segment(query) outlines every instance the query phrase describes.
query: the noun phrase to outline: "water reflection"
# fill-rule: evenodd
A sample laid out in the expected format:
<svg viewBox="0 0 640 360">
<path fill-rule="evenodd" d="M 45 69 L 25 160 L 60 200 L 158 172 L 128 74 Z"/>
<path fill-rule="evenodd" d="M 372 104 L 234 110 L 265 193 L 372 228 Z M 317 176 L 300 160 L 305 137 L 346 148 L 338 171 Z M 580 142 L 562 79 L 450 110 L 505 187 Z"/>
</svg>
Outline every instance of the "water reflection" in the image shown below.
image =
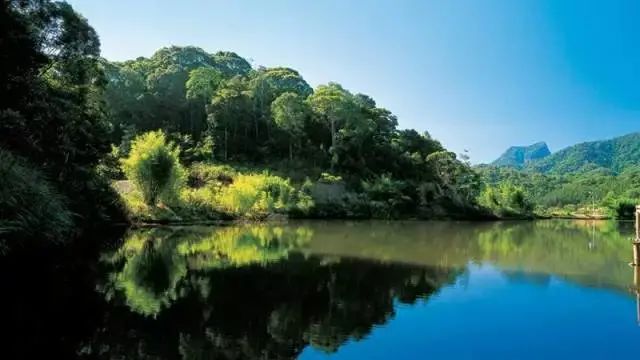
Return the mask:
<svg viewBox="0 0 640 360">
<path fill-rule="evenodd" d="M 153 228 L 130 231 L 118 245 L 102 253 L 98 262 L 75 255 L 69 269 L 57 268 L 56 277 L 22 259 L 12 262 L 30 270 L 11 280 L 4 299 L 17 315 L 11 314 L 11 330 L 19 336 L 21 352 L 42 345 L 64 347 L 63 358 L 256 359 L 289 359 L 320 354 L 338 355 L 358 344 L 369 344 L 369 356 L 386 354 L 376 345 L 408 339 L 408 350 L 455 358 L 456 339 L 464 335 L 470 349 L 495 342 L 506 336 L 505 344 L 519 344 L 518 350 L 529 348 L 535 339 L 549 343 L 569 333 L 592 347 L 588 351 L 607 349 L 608 345 L 582 339 L 614 331 L 619 351 L 635 333 L 625 327 L 625 318 L 635 327 L 636 308 L 640 322 L 639 268 L 630 268 L 632 225 L 603 222 L 548 221 L 491 223 L 441 222 L 308 222 L 273 225 L 238 225 L 222 227 Z M 485 348 L 487 357 L 519 357 L 517 352 L 497 354 Z M 397 322 L 410 329 L 398 336 Z M 40 329 L 30 340 L 26 329 Z M 41 278 L 50 288 L 35 286 Z M 570 350 L 578 345 L 558 344 Z M 521 314 L 529 314 L 524 326 Z M 523 336 L 507 337 L 513 332 Z"/>
<path fill-rule="evenodd" d="M 394 312 L 394 302 L 413 303 L 419 299 L 426 299 L 444 284 L 452 282 L 461 271 L 448 267 L 382 264 L 374 262 L 330 256 L 318 256 L 304 251 L 313 238 L 314 230 L 306 226 L 271 227 L 267 226 L 242 226 L 214 229 L 208 228 L 168 230 L 148 230 L 132 232 L 119 250 L 104 256 L 104 261 L 113 267 L 102 289 L 109 300 L 115 303 L 122 302 L 117 318 L 127 317 L 126 324 L 135 330 L 129 338 L 123 340 L 117 324 L 109 324 L 108 331 L 99 334 L 83 348 L 83 354 L 98 355 L 101 349 L 109 349 L 109 356 L 137 357 L 148 356 L 196 358 L 251 359 L 255 358 L 276 359 L 295 358 L 307 344 L 326 352 L 332 352 L 349 339 L 358 340 L 366 336 L 374 326 L 387 322 Z M 126 308 L 142 316 L 127 315 Z"/>
<path fill-rule="evenodd" d="M 299 247 L 309 240 L 312 234 L 308 228 L 301 227 L 294 229 L 263 225 L 213 228 L 200 227 L 171 229 L 165 228 L 132 231 L 118 250 L 103 256 L 103 261 L 114 266 L 114 270 L 109 275 L 109 280 L 102 289 L 110 300 L 119 291 L 123 293 L 126 302 L 132 310 L 144 315 L 154 316 L 177 299 L 195 290 L 199 291 L 204 298 L 210 291 L 210 285 L 205 277 L 185 278 L 188 272 L 247 266 L 254 264 L 266 265 L 286 257 L 290 250 Z"/>
<path fill-rule="evenodd" d="M 626 290 L 633 279 L 628 266 L 631 254 L 630 238 L 633 230 L 631 224 L 610 222 L 566 221 L 540 221 L 536 222 L 455 223 L 447 222 L 359 222 L 346 225 L 338 223 L 313 224 L 312 229 L 319 228 L 309 246 L 311 252 L 424 265 L 464 267 L 469 263 L 489 263 L 506 270 L 561 276 L 584 285 Z"/>
</svg>

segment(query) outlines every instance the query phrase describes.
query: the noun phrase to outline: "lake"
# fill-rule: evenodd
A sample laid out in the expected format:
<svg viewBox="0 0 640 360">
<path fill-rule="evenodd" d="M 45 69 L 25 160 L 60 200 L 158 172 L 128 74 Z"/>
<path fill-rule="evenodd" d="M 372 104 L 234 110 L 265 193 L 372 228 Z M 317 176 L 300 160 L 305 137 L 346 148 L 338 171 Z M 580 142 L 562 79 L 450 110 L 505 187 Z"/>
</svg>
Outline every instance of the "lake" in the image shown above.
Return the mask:
<svg viewBox="0 0 640 360">
<path fill-rule="evenodd" d="M 313 221 L 209 227 L 183 227 L 128 230 L 124 235 L 96 234 L 85 242 L 106 244 L 92 255 L 85 249 L 62 254 L 70 260 L 63 266 L 45 265 L 50 254 L 35 254 L 26 259 L 5 261 L 3 265 L 3 326 L 13 334 L 5 339 L 5 350 L 24 356 L 43 349 L 66 358 L 153 359 L 283 359 L 552 358 L 636 358 L 640 341 L 639 313 L 630 240 L 634 229 L 630 223 L 546 220 L 527 222 L 453 222 Z"/>
</svg>

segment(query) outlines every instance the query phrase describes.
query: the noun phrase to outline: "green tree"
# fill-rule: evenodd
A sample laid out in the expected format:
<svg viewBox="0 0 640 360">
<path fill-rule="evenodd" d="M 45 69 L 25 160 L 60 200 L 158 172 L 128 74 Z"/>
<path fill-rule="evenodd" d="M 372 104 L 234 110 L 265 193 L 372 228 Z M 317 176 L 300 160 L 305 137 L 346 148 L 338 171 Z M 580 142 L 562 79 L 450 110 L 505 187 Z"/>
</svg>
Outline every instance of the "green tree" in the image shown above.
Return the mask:
<svg viewBox="0 0 640 360">
<path fill-rule="evenodd" d="M 229 148 L 231 142 L 235 148 L 236 138 L 243 127 L 245 129 L 244 134 L 248 136 L 248 119 L 250 115 L 251 101 L 246 82 L 242 77 L 237 76 L 227 81 L 218 89 L 213 97 L 211 104 L 208 110 L 208 116 L 211 126 L 222 131 L 222 141 L 215 142 L 224 144 L 223 149 L 223 158 L 226 162 L 229 158 Z M 246 141 L 242 141 L 243 146 L 247 146 Z"/>
<path fill-rule="evenodd" d="M 346 122 L 350 115 L 352 115 L 355 109 L 351 94 L 340 85 L 336 83 L 330 83 L 327 85 L 320 85 L 310 97 L 309 95 L 308 102 L 315 116 L 316 120 L 322 123 L 330 129 L 331 137 L 331 150 L 336 148 L 338 137 L 338 131 Z M 331 164 L 336 164 L 337 160 L 334 156 Z"/>
<path fill-rule="evenodd" d="M 286 92 L 291 92 L 299 95 L 305 98 L 312 93 L 312 89 L 297 71 L 289 68 L 279 67 L 275 68 L 259 68 L 251 74 L 249 85 L 253 101 L 254 109 L 254 129 L 256 141 L 260 141 L 259 131 L 260 127 L 264 127 L 266 131 L 266 139 L 271 140 L 271 134 L 272 118 L 270 112 L 272 103 L 277 97 Z"/>
<path fill-rule="evenodd" d="M 209 102 L 215 92 L 223 80 L 223 76 L 219 71 L 212 68 L 203 67 L 197 68 L 189 72 L 189 76 L 186 82 L 186 98 L 189 100 L 196 100 L 202 102 L 204 106 Z"/>
<path fill-rule="evenodd" d="M 212 55 L 214 63 L 214 68 L 224 75 L 228 79 L 237 76 L 247 76 L 252 69 L 250 63 L 245 59 L 233 52 L 223 51 L 219 51 Z"/>
<path fill-rule="evenodd" d="M 295 93 L 287 92 L 278 97 L 271 105 L 272 112 L 274 120 L 277 126 L 284 130 L 289 135 L 289 159 L 293 160 L 293 146 L 294 140 L 299 139 L 303 134 L 304 125 L 309 113 L 309 109 L 301 96 Z"/>
<path fill-rule="evenodd" d="M 206 106 L 210 103 L 213 96 L 224 79 L 222 73 L 213 68 L 205 67 L 193 69 L 189 74 L 189 77 L 186 83 L 186 97 L 189 102 L 189 114 L 191 126 L 190 132 L 194 137 L 199 138 L 199 135 L 206 126 Z"/>
<path fill-rule="evenodd" d="M 116 216 L 116 209 L 112 206 L 114 198 L 107 185 L 95 177 L 93 169 L 101 157 L 109 152 L 109 127 L 104 115 L 103 93 L 105 78 L 99 64 L 100 41 L 94 29 L 66 3 L 41 0 L 22 1 L 13 0 L 0 3 L 0 62 L 2 66 L 0 73 L 0 147 L 24 158 L 34 166 L 39 168 L 61 193 L 68 196 L 70 210 L 77 214 L 76 219 L 95 220 L 81 222 L 87 225 L 108 216 Z"/>
</svg>

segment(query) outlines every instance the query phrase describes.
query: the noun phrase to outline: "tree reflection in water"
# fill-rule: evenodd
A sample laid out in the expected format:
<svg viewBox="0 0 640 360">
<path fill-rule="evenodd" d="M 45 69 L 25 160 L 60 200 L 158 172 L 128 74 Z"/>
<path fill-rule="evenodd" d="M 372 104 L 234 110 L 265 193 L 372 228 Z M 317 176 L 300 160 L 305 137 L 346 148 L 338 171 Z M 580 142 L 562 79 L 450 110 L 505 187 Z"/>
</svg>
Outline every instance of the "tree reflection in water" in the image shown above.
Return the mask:
<svg viewBox="0 0 640 360">
<path fill-rule="evenodd" d="M 107 324 L 82 349 L 83 354 L 96 355 L 107 348 L 108 357 L 165 358 L 209 358 L 236 359 L 257 358 L 280 359 L 295 358 L 307 344 L 331 353 L 348 339 L 361 340 L 377 325 L 386 323 L 394 314 L 394 301 L 410 303 L 427 298 L 445 284 L 451 282 L 462 271 L 439 267 L 421 267 L 305 254 L 305 247 L 314 232 L 306 227 L 241 226 L 237 227 L 166 230 L 157 229 L 132 232 L 120 249 L 102 258 L 113 270 L 100 290 L 117 305 L 107 317 L 116 321 Z"/>
<path fill-rule="evenodd" d="M 121 239 L 121 234 L 108 235 L 106 240 L 93 235 L 56 254 L 26 250 L 0 262 L 0 274 L 5 274 L 0 319 L 10 336 L 5 339 L 0 358 L 33 358 L 39 349 L 46 349 L 52 358 L 73 358 L 242 359 L 249 358 L 294 359 L 307 346 L 333 353 L 345 342 L 365 338 L 376 326 L 390 322 L 397 302 L 412 303 L 429 297 L 458 278 L 462 286 L 477 266 L 469 264 L 489 264 L 511 284 L 535 283 L 544 287 L 558 279 L 585 288 L 595 287 L 624 296 L 634 296 L 638 286 L 630 267 L 632 226 L 607 223 L 557 221 L 487 223 L 441 222 L 292 222 L 288 225 L 242 225 L 223 227 L 156 228 L 132 231 L 118 244 L 108 240 Z M 97 259 L 99 251 L 91 244 L 114 244 Z M 423 323 L 426 328 L 440 324 Z"/>
</svg>

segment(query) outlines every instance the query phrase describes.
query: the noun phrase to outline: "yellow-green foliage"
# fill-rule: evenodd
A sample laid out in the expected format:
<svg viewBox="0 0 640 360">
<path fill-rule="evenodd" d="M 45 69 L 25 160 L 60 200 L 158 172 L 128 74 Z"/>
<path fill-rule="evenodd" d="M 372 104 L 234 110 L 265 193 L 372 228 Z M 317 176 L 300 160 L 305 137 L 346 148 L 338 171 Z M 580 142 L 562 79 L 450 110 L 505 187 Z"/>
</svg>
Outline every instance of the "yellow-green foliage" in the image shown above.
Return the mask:
<svg viewBox="0 0 640 360">
<path fill-rule="evenodd" d="M 162 308 L 166 307 L 178 297 L 177 286 L 186 274 L 187 270 L 185 259 L 174 251 L 177 242 L 172 236 L 172 232 L 167 232 L 161 229 L 134 231 L 115 254 L 103 258 L 108 262 L 116 263 L 125 262 L 120 272 L 111 274 L 110 280 L 114 289 L 123 293 L 128 306 L 134 311 L 147 316 L 155 316 Z"/>
<path fill-rule="evenodd" d="M 132 191 L 128 192 L 119 191 L 123 202 L 125 206 L 127 214 L 130 220 L 138 222 L 164 222 L 184 220 L 182 216 L 172 209 L 166 206 L 151 206 L 147 205 L 141 192 L 137 189 L 133 189 Z M 179 199 L 177 200 L 172 200 L 172 202 L 177 204 L 183 200 Z M 175 208 L 176 210 L 180 210 L 180 208 Z"/>
<path fill-rule="evenodd" d="M 118 250 L 102 255 L 102 261 L 113 266 L 113 270 L 106 285 L 100 288 L 108 298 L 121 293 L 131 310 L 146 316 L 154 316 L 186 293 L 185 289 L 196 286 L 205 298 L 210 291 L 207 283 L 192 282 L 187 275 L 188 271 L 216 268 L 237 267 L 252 265 L 265 265 L 285 259 L 290 252 L 299 250 L 307 244 L 313 235 L 313 231 L 306 227 L 296 227 L 252 225 L 229 227 L 199 227 L 165 228 L 135 230 L 130 232 Z"/>
<path fill-rule="evenodd" d="M 183 186 L 168 206 L 149 206 L 143 193 L 138 188 L 124 191 L 124 186 L 116 186 L 126 205 L 131 219 L 135 221 L 194 221 L 208 219 L 263 219 L 272 214 L 282 214 L 300 216 L 306 215 L 315 204 L 309 190 L 311 185 L 305 184 L 299 189 L 295 188 L 289 180 L 266 172 L 256 173 L 242 173 L 227 165 L 215 165 L 198 163 L 193 165 L 188 172 L 187 186 Z"/>
<path fill-rule="evenodd" d="M 290 205 L 293 199 L 294 188 L 290 185 L 289 181 L 266 173 L 258 174 L 238 175 L 232 184 L 226 187 L 222 188 L 216 199 L 217 204 L 223 211 L 240 216 L 257 217 L 263 217 L 272 212 L 285 212 Z"/>
<path fill-rule="evenodd" d="M 304 246 L 310 239 L 313 233 L 307 228 L 302 227 L 294 229 L 276 226 L 255 225 L 251 226 L 229 227 L 219 228 L 208 236 L 192 241 L 186 240 L 177 247 L 178 254 L 192 258 L 191 266 L 198 269 L 228 267 L 238 267 L 253 264 L 259 264 L 263 265 L 280 260 L 287 256 L 289 252 Z"/>
<path fill-rule="evenodd" d="M 182 190 L 181 197 L 183 203 L 196 213 L 205 215 L 220 214 L 235 218 L 242 218 L 261 219 L 273 213 L 288 213 L 292 211 L 305 213 L 314 205 L 310 196 L 304 191 L 299 191 L 292 186 L 289 180 L 265 172 L 261 173 L 239 173 L 227 166 L 221 166 L 198 164 L 190 172 L 190 183 L 199 187 Z"/>
<path fill-rule="evenodd" d="M 179 149 L 171 143 L 166 141 L 165 135 L 160 131 L 153 131 L 138 136 L 133 140 L 129 157 L 121 161 L 123 170 L 128 179 L 133 181 L 142 195 L 144 203 L 148 205 L 155 205 L 159 200 L 168 203 L 175 201 L 184 177 L 184 171 L 179 162 Z"/>
</svg>

